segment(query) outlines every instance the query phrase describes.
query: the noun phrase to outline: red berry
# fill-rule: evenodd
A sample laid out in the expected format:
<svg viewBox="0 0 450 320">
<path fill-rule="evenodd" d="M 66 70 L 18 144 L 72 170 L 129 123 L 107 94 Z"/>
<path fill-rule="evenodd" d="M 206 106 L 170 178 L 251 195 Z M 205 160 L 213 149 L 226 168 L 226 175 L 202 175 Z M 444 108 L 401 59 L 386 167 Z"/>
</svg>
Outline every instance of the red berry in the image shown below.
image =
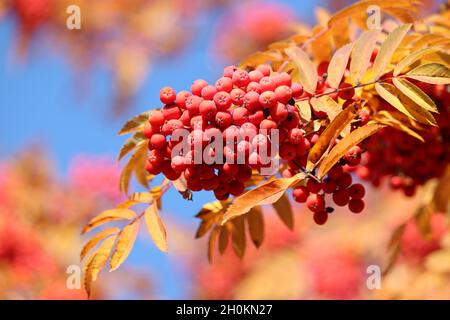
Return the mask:
<svg viewBox="0 0 450 320">
<path fill-rule="evenodd" d="M 175 102 L 176 98 L 176 94 L 174 90 L 170 87 L 165 87 L 161 89 L 160 94 L 160 99 L 163 104 L 172 104 Z"/>
<path fill-rule="evenodd" d="M 244 184 L 242 182 L 235 180 L 234 180 L 229 183 L 229 193 L 233 195 L 234 196 L 238 196 L 243 193 L 243 192 L 245 188 Z"/>
<path fill-rule="evenodd" d="M 222 91 L 217 93 L 216 93 L 213 98 L 218 110 L 223 111 L 228 109 L 231 105 L 231 103 L 232 103 L 230 94 L 224 91 Z"/>
<path fill-rule="evenodd" d="M 348 173 L 344 173 L 336 180 L 338 187 L 339 185 L 339 189 L 345 189 L 351 185 L 352 183 L 352 176 Z"/>
<path fill-rule="evenodd" d="M 279 103 L 277 103 L 276 106 L 272 107 L 270 110 L 270 114 L 273 120 L 277 122 L 281 122 L 287 119 L 289 113 L 287 108 L 285 104 Z"/>
<path fill-rule="evenodd" d="M 238 87 L 246 87 L 250 82 L 251 81 L 249 75 L 246 71 L 241 69 L 237 69 L 233 74 L 232 78 L 233 84 L 237 86 Z"/>
<path fill-rule="evenodd" d="M 298 144 L 302 143 L 304 140 L 303 133 L 301 129 L 297 128 L 294 128 L 290 130 L 289 129 L 288 136 L 290 143 L 297 145 Z"/>
<path fill-rule="evenodd" d="M 342 166 L 338 165 L 335 165 L 335 166 L 331 168 L 332 169 L 328 172 L 328 176 L 332 179 L 337 179 L 343 174 L 343 170 Z"/>
<path fill-rule="evenodd" d="M 290 87 L 292 83 L 291 77 L 288 73 L 284 72 L 282 72 L 272 77 L 277 87 L 282 86 L 286 86 Z"/>
<path fill-rule="evenodd" d="M 355 90 L 351 84 L 347 83 L 341 83 L 339 86 L 339 91 L 338 95 L 341 99 L 348 100 L 352 99 L 355 93 Z"/>
<path fill-rule="evenodd" d="M 303 88 L 301 84 L 297 83 L 292 83 L 291 87 L 292 95 L 295 98 L 299 98 L 303 93 Z"/>
<path fill-rule="evenodd" d="M 336 190 L 338 191 L 334 192 L 332 197 L 335 204 L 342 207 L 343 206 L 347 205 L 349 201 L 349 194 L 347 190 Z"/>
<path fill-rule="evenodd" d="M 242 105 L 243 103 L 243 99 L 245 95 L 245 91 L 239 88 L 236 88 L 232 90 L 230 94 L 232 103 L 238 106 Z"/>
<path fill-rule="evenodd" d="M 285 85 L 281 85 L 283 86 L 280 86 L 275 89 L 275 93 L 278 101 L 285 104 L 289 102 L 292 97 L 292 91 L 290 87 Z"/>
<path fill-rule="evenodd" d="M 328 213 L 324 210 L 322 210 L 314 213 L 313 218 L 314 222 L 318 225 L 324 225 L 328 219 Z"/>
<path fill-rule="evenodd" d="M 161 173 L 161 168 L 159 164 L 157 165 L 154 164 L 149 161 L 146 162 L 146 166 L 145 168 L 148 173 L 152 175 L 157 175 Z"/>
<path fill-rule="evenodd" d="M 275 107 L 277 104 L 277 98 L 274 92 L 272 91 L 264 91 L 259 97 L 259 102 L 263 108 L 268 108 Z"/>
<path fill-rule="evenodd" d="M 260 84 L 257 82 L 251 81 L 253 82 L 250 82 L 247 86 L 246 90 L 247 92 L 251 92 L 253 91 L 259 93 L 260 93 L 261 89 L 260 88 Z"/>
<path fill-rule="evenodd" d="M 329 178 L 327 178 L 323 180 L 322 184 L 322 188 L 325 193 L 332 193 L 336 190 L 337 186 L 336 182 L 333 180 Z"/>
<path fill-rule="evenodd" d="M 324 210 L 324 198 L 322 195 L 314 194 L 310 194 L 307 199 L 306 202 L 307 207 L 312 211 L 315 212 L 319 212 Z"/>
<path fill-rule="evenodd" d="M 299 186 L 301 187 L 296 187 L 293 191 L 293 196 L 296 202 L 301 203 L 307 202 L 306 201 L 310 194 L 308 190 L 305 186 Z"/>
<path fill-rule="evenodd" d="M 247 123 L 242 124 L 240 130 L 240 135 L 241 139 L 248 141 L 252 141 L 252 140 L 257 134 L 258 129 L 255 125 L 250 122 L 245 122 Z"/>
<path fill-rule="evenodd" d="M 250 112 L 254 112 L 261 109 L 261 107 L 259 103 L 259 95 L 257 92 L 251 91 L 245 94 L 243 98 L 243 107 L 247 108 Z"/>
<path fill-rule="evenodd" d="M 232 80 L 228 77 L 223 77 L 219 79 L 218 79 L 215 84 L 217 90 L 219 91 L 223 91 L 228 93 L 232 91 L 233 85 Z"/>
<path fill-rule="evenodd" d="M 277 88 L 276 84 L 272 78 L 266 76 L 262 78 L 259 83 L 261 92 L 269 91 L 273 91 Z"/>
<path fill-rule="evenodd" d="M 151 150 L 148 157 L 148 161 L 153 165 L 158 166 L 164 161 L 164 154 L 161 150 L 155 149 L 153 150 Z"/>
<path fill-rule="evenodd" d="M 194 95 L 195 96 L 190 96 L 186 98 L 186 102 L 185 104 L 190 116 L 193 116 L 199 113 L 199 108 L 201 101 L 202 103 L 202 98 L 199 97 Z"/>
<path fill-rule="evenodd" d="M 361 149 L 359 146 L 354 146 L 348 150 L 345 155 L 344 158 L 349 165 L 354 166 L 358 165 L 360 162 L 362 150 Z"/>
<path fill-rule="evenodd" d="M 210 120 L 214 119 L 217 112 L 217 110 L 216 106 L 214 102 L 209 100 L 205 100 L 201 102 L 199 109 L 200 113 L 205 119 Z"/>
<path fill-rule="evenodd" d="M 254 114 L 249 115 L 249 121 L 256 126 L 260 127 L 260 124 L 265 118 L 264 114 L 262 110 L 259 110 L 253 113 Z"/>
<path fill-rule="evenodd" d="M 159 127 L 163 125 L 165 123 L 165 119 L 164 115 L 161 111 L 157 110 L 155 110 L 150 112 L 149 121 L 151 125 L 155 127 Z"/>
<path fill-rule="evenodd" d="M 222 167 L 223 172 L 228 175 L 231 176 L 233 176 L 238 173 L 239 169 L 239 165 L 236 164 L 224 163 Z"/>
<path fill-rule="evenodd" d="M 265 130 L 277 129 L 278 126 L 276 122 L 271 120 L 265 119 L 260 123 L 260 129 Z"/>
<path fill-rule="evenodd" d="M 185 109 L 186 107 L 186 100 L 191 94 L 187 91 L 181 91 L 176 95 L 176 99 L 175 101 L 178 107 L 182 109 Z"/>
<path fill-rule="evenodd" d="M 161 149 L 165 147 L 167 144 L 166 138 L 164 135 L 160 134 L 155 134 L 151 137 L 150 141 L 151 145 L 155 148 L 157 149 Z"/>
<path fill-rule="evenodd" d="M 248 115 L 249 113 L 247 109 L 243 107 L 239 107 L 235 109 L 234 109 L 232 113 L 233 120 L 234 124 L 239 125 L 239 126 L 243 124 L 248 121 Z"/>
<path fill-rule="evenodd" d="M 203 87 L 201 91 L 201 95 L 204 99 L 211 100 L 212 100 L 214 96 L 217 92 L 217 91 L 216 87 L 211 85 L 206 85 L 208 86 Z"/>
<path fill-rule="evenodd" d="M 148 139 L 150 139 L 153 134 L 159 131 L 159 130 L 154 128 L 150 123 L 151 122 L 146 122 L 144 128 L 144 136 Z"/>
<path fill-rule="evenodd" d="M 249 76 L 251 81 L 258 82 L 264 77 L 264 75 L 261 71 L 257 70 L 254 70 L 249 72 Z M 269 73 L 270 75 L 270 72 Z"/>
<path fill-rule="evenodd" d="M 199 115 L 192 117 L 190 121 L 190 125 L 192 130 L 204 130 L 206 127 L 207 122 L 204 118 L 203 115 Z"/>
<path fill-rule="evenodd" d="M 306 186 L 311 193 L 317 193 L 321 190 L 322 186 L 320 182 L 316 181 L 317 180 L 310 178 L 312 179 L 308 179 Z"/>
<path fill-rule="evenodd" d="M 215 121 L 217 125 L 221 128 L 225 128 L 231 125 L 232 121 L 232 116 L 229 112 L 223 111 L 218 111 L 215 117 Z"/>
<path fill-rule="evenodd" d="M 181 117 L 181 111 L 179 107 L 175 105 L 166 105 L 161 110 L 164 116 L 165 120 L 178 119 Z"/>
<path fill-rule="evenodd" d="M 200 97 L 201 96 L 201 92 L 203 88 L 207 86 L 208 84 L 205 80 L 199 79 L 197 80 L 195 80 L 190 89 L 193 94 Z"/>
<path fill-rule="evenodd" d="M 365 206 L 365 204 L 363 200 L 359 199 L 351 199 L 349 202 L 348 207 L 349 205 L 349 210 L 354 213 L 358 213 L 362 212 Z"/>
<path fill-rule="evenodd" d="M 226 77 L 231 78 L 236 70 L 238 70 L 236 69 L 238 68 L 233 65 L 229 66 L 228 66 L 224 68 L 223 76 Z"/>
<path fill-rule="evenodd" d="M 185 170 L 186 167 L 185 158 L 181 156 L 176 156 L 171 159 L 171 164 L 172 168 L 176 171 L 181 171 Z"/>
<path fill-rule="evenodd" d="M 282 123 L 282 127 L 284 127 L 287 129 L 291 129 L 295 128 L 299 125 L 300 119 L 297 111 L 293 111 L 295 112 L 289 112 L 287 117 Z M 301 122 L 300 125 L 301 127 Z"/>
<path fill-rule="evenodd" d="M 358 183 L 350 186 L 348 189 L 349 196 L 353 199 L 361 199 L 364 197 L 365 193 L 365 189 L 363 185 Z"/>
<path fill-rule="evenodd" d="M 265 64 L 261 65 L 260 65 L 255 69 L 260 72 L 265 76 L 269 76 L 271 73 L 271 67 L 269 65 Z"/>
<path fill-rule="evenodd" d="M 285 160 L 291 160 L 295 158 L 296 154 L 296 149 L 293 144 L 288 143 L 284 143 L 282 144 L 281 144 L 279 152 L 280 157 Z"/>
<path fill-rule="evenodd" d="M 250 180 L 252 175 L 252 169 L 247 165 L 240 165 L 239 168 L 239 170 L 235 177 L 239 182 L 244 183 Z"/>
</svg>

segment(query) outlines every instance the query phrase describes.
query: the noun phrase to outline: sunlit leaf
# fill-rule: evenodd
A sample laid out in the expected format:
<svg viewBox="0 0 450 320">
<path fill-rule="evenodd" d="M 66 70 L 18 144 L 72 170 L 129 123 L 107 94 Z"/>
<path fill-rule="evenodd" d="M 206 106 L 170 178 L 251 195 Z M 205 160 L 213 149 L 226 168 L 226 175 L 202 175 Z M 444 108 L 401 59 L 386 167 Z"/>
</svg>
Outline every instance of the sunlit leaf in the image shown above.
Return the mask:
<svg viewBox="0 0 450 320">
<path fill-rule="evenodd" d="M 252 208 L 248 214 L 246 216 L 248 224 L 250 237 L 255 247 L 259 248 L 262 243 L 263 243 L 264 237 L 264 222 L 262 214 L 262 210 L 261 207 L 257 206 L 257 207 Z"/>
<path fill-rule="evenodd" d="M 127 121 L 124 125 L 119 131 L 119 135 L 121 135 L 137 131 L 142 130 L 145 123 L 148 119 L 150 114 L 150 111 L 146 111 L 138 115 Z"/>
<path fill-rule="evenodd" d="M 161 251 L 166 252 L 168 251 L 167 236 L 166 230 L 162 221 L 159 215 L 158 209 L 156 204 L 152 204 L 146 209 L 144 214 L 146 223 L 147 224 L 147 228 L 155 244 Z"/>
<path fill-rule="evenodd" d="M 398 75 L 408 67 L 418 60 L 425 56 L 440 50 L 442 50 L 442 46 L 433 46 L 431 47 L 423 48 L 423 49 L 413 52 L 400 61 L 395 67 L 393 73 L 394 77 Z"/>
<path fill-rule="evenodd" d="M 353 47 L 353 43 L 349 43 L 342 47 L 337 50 L 332 57 L 329 64 L 327 74 L 327 81 L 331 88 L 337 88 L 341 82 L 345 72 L 349 59 Z"/>
<path fill-rule="evenodd" d="M 379 30 L 372 30 L 363 33 L 358 39 L 355 43 L 351 55 L 350 70 L 350 74 L 349 76 L 353 83 L 358 84 L 370 65 L 370 59 L 380 32 Z"/>
<path fill-rule="evenodd" d="M 318 80 L 318 76 L 315 65 L 311 61 L 306 52 L 301 49 L 297 47 L 292 47 L 285 50 L 286 53 L 292 61 L 296 63 L 299 73 L 300 77 L 300 81 L 304 88 L 304 90 L 310 93 L 315 93 L 316 88 Z"/>
<path fill-rule="evenodd" d="M 130 209 L 119 208 L 107 210 L 101 213 L 92 219 L 82 230 L 82 234 L 86 233 L 95 228 L 103 224 L 111 221 L 124 220 L 131 220 L 137 217 L 135 212 Z"/>
<path fill-rule="evenodd" d="M 294 226 L 294 217 L 292 207 L 290 202 L 289 199 L 286 194 L 283 194 L 281 198 L 277 201 L 273 203 L 273 207 L 275 210 L 277 214 L 282 221 L 289 229 L 293 230 Z"/>
<path fill-rule="evenodd" d="M 431 98 L 418 87 L 409 81 L 405 79 L 399 78 L 394 78 L 393 83 L 400 91 L 411 99 L 417 104 L 423 108 L 429 111 L 434 112 L 438 112 L 437 106 Z"/>
<path fill-rule="evenodd" d="M 406 77 L 414 79 L 423 82 L 433 84 L 450 84 L 450 69 L 446 66 L 441 64 L 435 63 L 428 63 L 430 64 L 421 65 L 410 71 L 406 75 Z"/>
<path fill-rule="evenodd" d="M 143 134 L 143 132 L 138 132 L 126 140 L 121 149 L 119 153 L 118 159 L 119 161 L 130 152 L 134 150 L 135 149 L 140 147 L 140 145 L 147 143 Z"/>
<path fill-rule="evenodd" d="M 120 231 L 120 229 L 116 227 L 109 227 L 111 228 L 106 228 L 95 235 L 85 244 L 81 251 L 80 256 L 80 260 L 83 260 L 87 253 L 93 248 L 101 241 L 106 238 L 113 235 L 117 235 Z"/>
<path fill-rule="evenodd" d="M 328 155 L 322 162 L 318 170 L 318 174 L 317 174 L 320 179 L 341 159 L 350 148 L 356 145 L 368 137 L 386 126 L 382 124 L 369 124 L 352 131 L 350 134 L 346 136 L 332 149 Z"/>
<path fill-rule="evenodd" d="M 136 239 L 139 229 L 139 220 L 135 220 L 123 228 L 118 237 L 117 243 L 114 251 L 111 258 L 110 263 L 110 272 L 116 269 L 126 260 L 130 253 Z"/>
<path fill-rule="evenodd" d="M 244 217 L 238 217 L 232 221 L 233 226 L 232 235 L 232 244 L 233 250 L 238 257 L 241 258 L 244 256 L 246 247 L 246 241 L 245 230 Z"/>
</svg>

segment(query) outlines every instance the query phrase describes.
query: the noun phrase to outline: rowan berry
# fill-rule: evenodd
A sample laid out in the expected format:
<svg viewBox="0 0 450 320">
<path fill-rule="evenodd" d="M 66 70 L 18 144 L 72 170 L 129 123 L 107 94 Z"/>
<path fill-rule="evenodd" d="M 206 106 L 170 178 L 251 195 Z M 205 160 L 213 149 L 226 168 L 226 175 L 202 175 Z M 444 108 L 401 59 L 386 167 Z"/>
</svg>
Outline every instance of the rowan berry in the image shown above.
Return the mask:
<svg viewBox="0 0 450 320">
<path fill-rule="evenodd" d="M 338 177 L 336 181 L 338 186 L 339 186 L 339 189 L 345 189 L 351 185 L 352 183 L 352 176 L 348 173 L 344 172 L 340 177 Z"/>
<path fill-rule="evenodd" d="M 293 144 L 287 143 L 282 143 L 279 150 L 279 154 L 282 159 L 287 160 L 291 160 L 295 158 L 296 154 L 296 149 Z"/>
<path fill-rule="evenodd" d="M 194 81 L 190 89 L 192 93 L 193 94 L 200 97 L 201 96 L 201 92 L 204 87 L 208 86 L 208 84 L 205 80 L 199 79 Z"/>
<path fill-rule="evenodd" d="M 181 115 L 181 111 L 179 107 L 175 105 L 166 105 L 161 110 L 163 114 L 166 121 L 174 119 L 179 119 Z"/>
<path fill-rule="evenodd" d="M 292 83 L 291 78 L 291 77 L 288 73 L 284 72 L 282 72 L 272 77 L 277 87 L 282 86 L 286 86 L 290 87 Z"/>
<path fill-rule="evenodd" d="M 206 85 L 208 86 L 203 87 L 201 91 L 201 94 L 202 98 L 209 100 L 212 100 L 214 96 L 218 91 L 215 86 L 210 85 Z"/>
<path fill-rule="evenodd" d="M 259 110 L 251 114 L 250 114 L 248 119 L 249 121 L 250 122 L 256 126 L 259 127 L 261 123 L 265 118 L 263 111 Z"/>
<path fill-rule="evenodd" d="M 179 108 L 184 109 L 186 109 L 186 100 L 191 94 L 187 91 L 181 91 L 176 95 L 176 98 L 175 102 Z"/>
<path fill-rule="evenodd" d="M 270 77 L 265 76 L 259 81 L 260 87 L 260 91 L 262 92 L 271 91 L 273 92 L 276 88 L 277 87 L 276 84 L 272 78 Z"/>
<path fill-rule="evenodd" d="M 349 196 L 353 199 L 361 199 L 364 197 L 365 193 L 365 189 L 363 185 L 358 183 L 350 186 L 348 189 Z"/>
<path fill-rule="evenodd" d="M 347 100 L 351 100 L 355 94 L 355 90 L 351 84 L 347 83 L 341 83 L 339 86 L 339 91 L 338 96 L 342 99 Z"/>
<path fill-rule="evenodd" d="M 236 89 L 232 89 L 230 94 L 232 103 L 235 105 L 239 106 L 243 104 L 243 99 L 246 93 L 242 89 L 238 88 L 234 88 Z"/>
<path fill-rule="evenodd" d="M 309 195 L 306 201 L 306 204 L 309 209 L 314 212 L 319 212 L 324 210 L 324 199 L 323 195 L 315 194 L 313 193 Z"/>
<path fill-rule="evenodd" d="M 323 180 L 322 185 L 322 190 L 326 193 L 332 193 L 336 190 L 337 186 L 336 182 L 333 180 L 329 178 L 327 178 Z"/>
<path fill-rule="evenodd" d="M 158 127 L 162 126 L 165 122 L 165 118 L 163 112 L 162 112 L 159 110 L 152 110 L 149 117 L 149 123 L 154 127 Z"/>
<path fill-rule="evenodd" d="M 262 93 L 261 93 L 259 97 L 259 101 L 260 105 L 264 108 L 268 108 L 275 107 L 277 104 L 277 98 L 274 92 L 272 91 L 266 91 Z"/>
<path fill-rule="evenodd" d="M 307 202 L 306 201 L 310 194 L 308 189 L 304 186 L 301 186 L 299 187 L 294 188 L 293 192 L 293 196 L 296 202 L 301 203 Z"/>
<path fill-rule="evenodd" d="M 335 204 L 342 207 L 347 205 L 349 201 L 349 195 L 348 190 L 344 189 L 340 190 L 338 190 L 333 193 L 332 198 Z"/>
<path fill-rule="evenodd" d="M 215 117 L 215 121 L 217 125 L 221 128 L 226 128 L 231 125 L 233 118 L 232 120 L 232 116 L 229 112 L 223 111 L 218 111 Z"/>
<path fill-rule="evenodd" d="M 225 77 L 232 78 L 232 77 L 234 73 L 237 69 L 237 67 L 233 65 L 229 66 L 228 66 L 224 68 L 223 76 Z"/>
<path fill-rule="evenodd" d="M 322 186 L 320 182 L 319 182 L 314 179 L 308 179 L 306 186 L 311 193 L 317 193 L 321 190 Z"/>
<path fill-rule="evenodd" d="M 249 113 L 247 109 L 243 107 L 238 107 L 233 110 L 232 115 L 234 124 L 238 125 L 239 126 L 243 124 L 248 121 Z"/>
<path fill-rule="evenodd" d="M 233 195 L 234 196 L 238 196 L 243 193 L 243 192 L 245 188 L 244 184 L 242 182 L 235 180 L 234 180 L 229 183 L 229 193 Z"/>
<path fill-rule="evenodd" d="M 233 87 L 233 83 L 230 77 L 223 77 L 219 79 L 218 79 L 215 84 L 216 88 L 219 92 L 222 91 L 229 93 L 232 89 Z"/>
<path fill-rule="evenodd" d="M 246 71 L 241 69 L 237 69 L 233 74 L 232 79 L 234 85 L 238 87 L 246 87 L 250 82 L 251 81 L 249 75 Z"/>
<path fill-rule="evenodd" d="M 174 103 L 176 99 L 176 94 L 174 90 L 170 87 L 165 87 L 160 90 L 160 99 L 163 104 L 169 105 Z"/>
<path fill-rule="evenodd" d="M 270 114 L 272 118 L 275 122 L 281 122 L 287 119 L 289 113 L 287 108 L 285 104 L 279 103 L 278 102 L 275 106 L 270 109 Z M 282 141 L 281 137 L 280 140 Z"/>
<path fill-rule="evenodd" d="M 262 73 L 264 77 L 265 76 L 269 76 L 271 74 L 271 70 L 272 71 L 270 66 L 266 64 L 262 64 L 264 65 L 260 65 L 255 69 L 258 71 Z"/>
<path fill-rule="evenodd" d="M 264 74 L 260 71 L 258 70 L 254 70 L 249 72 L 249 77 L 252 82 L 259 82 L 264 76 Z M 270 75 L 270 72 L 269 73 Z"/>
<path fill-rule="evenodd" d="M 298 98 L 302 96 L 303 92 L 303 86 L 301 84 L 297 83 L 292 83 L 291 87 L 292 95 L 293 98 Z"/>
<path fill-rule="evenodd" d="M 285 104 L 289 102 L 291 100 L 292 96 L 292 91 L 290 87 L 286 85 L 281 85 L 276 88 L 274 92 L 276 96 L 278 101 Z"/>
<path fill-rule="evenodd" d="M 328 219 L 328 213 L 324 210 L 322 210 L 314 213 L 313 218 L 314 222 L 318 225 L 324 225 Z"/>
<path fill-rule="evenodd" d="M 247 108 L 250 112 L 254 112 L 259 110 L 262 108 L 261 107 L 259 103 L 259 95 L 257 92 L 253 91 L 250 91 L 246 93 L 243 98 L 243 107 Z"/>
<path fill-rule="evenodd" d="M 363 200 L 359 199 L 351 199 L 348 204 L 349 210 L 354 213 L 358 213 L 362 212 L 365 206 L 365 204 Z"/>
<path fill-rule="evenodd" d="M 231 105 L 232 101 L 230 94 L 224 91 L 223 91 L 216 93 L 213 98 L 214 101 L 218 110 L 220 111 L 224 111 L 228 109 Z"/>
<path fill-rule="evenodd" d="M 151 144 L 154 148 L 159 149 L 166 147 L 167 143 L 166 138 L 164 135 L 160 134 L 155 134 L 151 137 L 150 142 Z"/>
<path fill-rule="evenodd" d="M 206 100 L 202 101 L 199 107 L 200 114 L 207 120 L 211 120 L 214 119 L 217 112 L 217 108 L 215 103 L 213 101 L 209 100 Z"/>
</svg>

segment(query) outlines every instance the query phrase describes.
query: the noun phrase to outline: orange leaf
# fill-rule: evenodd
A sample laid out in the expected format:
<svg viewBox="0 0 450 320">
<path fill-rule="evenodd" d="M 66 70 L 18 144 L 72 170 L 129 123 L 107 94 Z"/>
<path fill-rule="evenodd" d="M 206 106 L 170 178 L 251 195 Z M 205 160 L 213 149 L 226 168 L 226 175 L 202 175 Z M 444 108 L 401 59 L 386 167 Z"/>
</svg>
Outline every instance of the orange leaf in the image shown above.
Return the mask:
<svg viewBox="0 0 450 320">
<path fill-rule="evenodd" d="M 127 121 L 124 125 L 119 131 L 119 135 L 121 135 L 137 131 L 142 130 L 145 123 L 148 119 L 150 114 L 150 111 L 146 111 L 138 115 Z"/>
<path fill-rule="evenodd" d="M 255 246 L 255 247 L 259 248 L 262 243 L 263 243 L 264 237 L 264 221 L 263 219 L 261 207 L 258 206 L 251 209 L 247 216 L 246 214 L 249 230 L 250 236 Z"/>
<path fill-rule="evenodd" d="M 245 253 L 246 245 L 245 226 L 244 221 L 244 217 L 238 217 L 232 221 L 233 226 L 232 235 L 232 241 L 233 249 L 235 253 L 239 258 L 243 258 L 243 257 Z"/>
<path fill-rule="evenodd" d="M 310 171 L 315 167 L 330 146 L 340 134 L 343 129 L 354 119 L 359 109 L 358 105 L 356 104 L 349 105 L 346 109 L 342 110 L 326 128 L 320 136 L 318 140 L 309 153 L 308 156 L 306 169 Z"/>
<path fill-rule="evenodd" d="M 229 236 L 229 232 L 227 226 L 224 226 L 220 228 L 219 243 L 219 251 L 222 255 L 224 253 L 228 245 Z"/>
<path fill-rule="evenodd" d="M 349 59 L 353 47 L 353 43 L 350 43 L 340 48 L 335 52 L 330 61 L 327 72 L 327 81 L 329 85 L 333 88 L 338 88 L 341 81 L 345 72 Z"/>
<path fill-rule="evenodd" d="M 287 189 L 293 185 L 303 180 L 305 176 L 302 172 L 292 177 L 288 178 L 273 179 L 247 192 L 235 199 L 235 200 L 229 207 L 222 219 L 222 225 L 226 223 L 229 220 L 249 212 L 255 206 L 266 204 L 271 204 L 279 200 Z"/>
<path fill-rule="evenodd" d="M 277 214 L 284 224 L 291 230 L 293 230 L 294 226 L 294 219 L 292 207 L 288 197 L 284 193 L 282 196 L 277 202 L 273 203 L 273 206 L 277 213 Z"/>
<path fill-rule="evenodd" d="M 341 158 L 342 158 L 348 150 L 379 130 L 385 127 L 385 125 L 379 124 L 368 124 L 353 131 L 342 139 L 330 152 L 326 158 L 325 157 L 320 166 L 318 172 L 318 176 L 320 180 Z"/>
<path fill-rule="evenodd" d="M 213 259 L 215 245 L 216 245 L 218 234 L 219 236 L 219 228 L 217 227 L 213 229 L 210 235 L 208 242 L 208 259 L 209 263 L 212 263 Z"/>
<path fill-rule="evenodd" d="M 355 43 L 352 52 L 351 56 L 350 71 L 350 78 L 354 84 L 358 84 L 361 79 L 367 70 L 370 64 L 370 60 L 371 56 L 376 44 L 377 39 L 380 33 L 380 30 L 372 30 L 363 33 L 358 39 Z"/>
</svg>

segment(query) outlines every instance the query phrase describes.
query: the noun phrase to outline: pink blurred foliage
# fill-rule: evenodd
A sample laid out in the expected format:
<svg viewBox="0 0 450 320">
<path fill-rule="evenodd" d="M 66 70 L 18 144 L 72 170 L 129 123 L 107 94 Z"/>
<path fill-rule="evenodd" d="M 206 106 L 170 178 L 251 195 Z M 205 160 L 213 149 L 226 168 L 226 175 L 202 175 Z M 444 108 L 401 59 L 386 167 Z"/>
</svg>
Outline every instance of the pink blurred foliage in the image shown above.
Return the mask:
<svg viewBox="0 0 450 320">
<path fill-rule="evenodd" d="M 266 45 L 289 35 L 291 27 L 295 20 L 295 17 L 292 10 L 289 6 L 275 2 L 259 1 L 249 1 L 233 8 L 224 14 L 216 25 L 212 39 L 212 48 L 215 56 L 226 61 L 236 61 L 243 58 L 252 52 L 263 49 Z"/>
</svg>

